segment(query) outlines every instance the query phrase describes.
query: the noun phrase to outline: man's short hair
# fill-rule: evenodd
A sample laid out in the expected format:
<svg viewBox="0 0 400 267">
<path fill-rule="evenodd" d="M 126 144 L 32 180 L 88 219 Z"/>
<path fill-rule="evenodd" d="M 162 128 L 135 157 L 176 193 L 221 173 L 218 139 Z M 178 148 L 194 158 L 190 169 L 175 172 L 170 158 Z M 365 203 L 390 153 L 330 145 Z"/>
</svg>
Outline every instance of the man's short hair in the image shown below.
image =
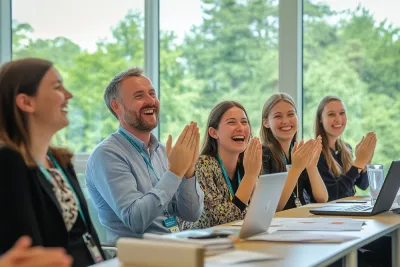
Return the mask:
<svg viewBox="0 0 400 267">
<path fill-rule="evenodd" d="M 118 74 L 114 76 L 114 77 L 110 82 L 105 89 L 104 94 L 104 100 L 108 108 L 115 117 L 118 118 L 116 114 L 111 107 L 111 101 L 114 99 L 118 99 L 119 95 L 120 85 L 123 80 L 128 77 L 135 77 L 143 76 L 143 71 L 142 69 L 137 67 L 133 67 Z"/>
</svg>

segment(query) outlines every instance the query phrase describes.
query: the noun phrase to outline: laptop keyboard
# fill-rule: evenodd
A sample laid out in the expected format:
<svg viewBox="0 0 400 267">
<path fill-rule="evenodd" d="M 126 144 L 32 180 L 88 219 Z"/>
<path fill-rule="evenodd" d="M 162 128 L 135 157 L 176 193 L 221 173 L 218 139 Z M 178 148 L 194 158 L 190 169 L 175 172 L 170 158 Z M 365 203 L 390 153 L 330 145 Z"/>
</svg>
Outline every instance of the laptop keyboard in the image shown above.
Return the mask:
<svg viewBox="0 0 400 267">
<path fill-rule="evenodd" d="M 342 207 L 335 210 L 340 211 L 353 212 L 364 211 L 371 210 L 372 208 L 373 207 L 362 205 L 355 205 L 357 206 L 346 207 Z"/>
</svg>

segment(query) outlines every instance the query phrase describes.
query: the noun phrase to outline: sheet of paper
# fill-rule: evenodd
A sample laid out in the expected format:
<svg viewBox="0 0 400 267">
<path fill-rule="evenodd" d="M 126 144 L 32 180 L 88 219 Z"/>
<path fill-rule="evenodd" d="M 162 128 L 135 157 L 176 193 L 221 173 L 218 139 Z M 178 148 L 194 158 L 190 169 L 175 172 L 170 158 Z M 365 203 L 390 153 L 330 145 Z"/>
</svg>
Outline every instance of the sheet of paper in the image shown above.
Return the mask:
<svg viewBox="0 0 400 267">
<path fill-rule="evenodd" d="M 335 218 L 320 217 L 312 216 L 313 217 L 299 218 L 287 218 L 281 217 L 277 218 L 273 218 L 271 225 L 284 224 L 288 224 L 302 222 L 329 222 L 338 220 L 343 221 L 351 221 L 355 220 L 349 217 Z"/>
<path fill-rule="evenodd" d="M 280 259 L 280 257 L 275 255 L 268 254 L 256 252 L 240 250 L 233 250 L 235 251 L 225 252 L 227 253 L 222 253 L 216 256 L 207 257 L 205 261 L 210 264 L 228 264 L 226 265 L 243 263 L 247 262 L 260 261 L 275 260 Z"/>
<path fill-rule="evenodd" d="M 222 248 L 220 249 L 230 248 L 234 247 L 234 242 L 229 238 L 221 238 L 199 239 L 195 239 L 183 238 L 177 237 L 173 235 L 159 235 L 150 233 L 146 233 L 143 235 L 143 239 L 153 240 L 158 241 L 171 242 L 186 243 L 202 245 L 203 246 L 207 248 L 205 249 L 216 248 Z"/>
<path fill-rule="evenodd" d="M 365 222 L 364 220 L 355 220 L 351 218 L 274 218 L 271 224 L 271 227 L 280 227 L 279 231 L 360 231 Z"/>
<path fill-rule="evenodd" d="M 340 243 L 352 240 L 357 238 L 357 237 L 340 233 L 313 232 L 310 231 L 306 232 L 307 231 L 302 232 L 296 231 L 279 231 L 272 234 L 263 234 L 248 238 L 248 240 L 257 241 L 285 242 L 308 243 Z"/>
<path fill-rule="evenodd" d="M 232 236 L 239 236 L 239 235 L 241 228 L 242 227 L 234 226 L 216 226 L 211 229 L 216 229 L 220 230 L 224 232 L 230 232 Z M 277 231 L 281 228 L 279 227 L 269 227 L 267 231 L 269 234 Z"/>
</svg>

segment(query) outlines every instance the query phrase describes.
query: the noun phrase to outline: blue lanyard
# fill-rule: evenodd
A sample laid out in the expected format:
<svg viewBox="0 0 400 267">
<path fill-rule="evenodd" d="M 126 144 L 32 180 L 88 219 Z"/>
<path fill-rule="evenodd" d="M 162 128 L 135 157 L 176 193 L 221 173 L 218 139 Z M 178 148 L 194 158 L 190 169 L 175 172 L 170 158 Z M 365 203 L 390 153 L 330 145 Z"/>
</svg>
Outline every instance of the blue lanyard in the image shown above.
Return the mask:
<svg viewBox="0 0 400 267">
<path fill-rule="evenodd" d="M 71 184 L 68 178 L 62 169 L 54 158 L 50 153 L 47 153 L 51 161 L 61 174 L 66 182 L 73 193 L 76 200 L 79 212 L 80 215 L 86 227 L 87 227 L 87 225 L 85 217 L 83 213 L 79 199 L 76 192 L 74 188 Z M 41 163 L 37 162 L 39 168 L 42 173 L 50 183 L 55 187 L 54 182 L 51 175 L 48 171 Z"/>
<path fill-rule="evenodd" d="M 147 156 L 139 146 L 125 133 L 121 130 L 119 128 L 118 132 L 126 138 L 132 145 L 140 154 L 145 162 L 148 168 L 153 172 L 157 179 L 158 180 L 160 180 L 152 165 L 150 161 L 147 157 Z"/>
<path fill-rule="evenodd" d="M 148 168 L 153 172 L 157 179 L 158 180 L 160 180 L 151 163 L 147 156 L 139 146 L 124 132 L 120 129 L 117 131 L 128 140 L 132 145 L 140 154 L 145 162 Z M 168 218 L 170 216 L 167 209 L 165 209 L 164 212 L 164 216 Z"/>
<path fill-rule="evenodd" d="M 235 192 L 234 192 L 231 184 L 230 179 L 228 175 L 221 159 L 219 155 L 217 154 L 216 153 L 216 157 L 221 167 L 223 175 L 230 191 L 230 199 L 232 200 L 235 194 Z M 238 182 L 239 185 L 241 181 L 241 177 L 239 171 L 240 170 L 237 170 Z"/>
</svg>

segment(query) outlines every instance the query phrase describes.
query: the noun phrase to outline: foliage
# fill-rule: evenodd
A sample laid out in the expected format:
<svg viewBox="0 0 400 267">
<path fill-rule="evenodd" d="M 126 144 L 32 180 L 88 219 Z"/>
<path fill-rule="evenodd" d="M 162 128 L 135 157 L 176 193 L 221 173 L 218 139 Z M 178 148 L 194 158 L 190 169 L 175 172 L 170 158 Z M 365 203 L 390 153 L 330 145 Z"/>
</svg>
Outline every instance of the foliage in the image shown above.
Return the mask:
<svg viewBox="0 0 400 267">
<path fill-rule="evenodd" d="M 160 60 L 161 140 L 165 141 L 169 133 L 176 138 L 184 125 L 192 120 L 198 121 L 203 133 L 209 110 L 218 102 L 224 100 L 238 100 L 246 107 L 256 136 L 259 130 L 262 105 L 269 96 L 278 89 L 278 0 L 202 0 L 203 22 L 190 30 L 179 45 L 174 32 L 160 31 Z M 316 107 L 323 96 L 333 94 L 342 98 L 348 110 L 348 123 L 344 138 L 354 147 L 367 131 L 377 131 L 378 141 L 374 162 L 388 165 L 392 159 L 397 159 L 400 151 L 400 135 L 396 132 L 400 127 L 400 42 L 399 29 L 384 21 L 377 24 L 372 13 L 360 6 L 356 9 L 338 13 L 333 11 L 328 5 L 309 0 L 304 0 L 304 120 L 305 138 L 313 137 L 313 126 Z M 112 30 L 113 39 L 109 40 L 98 40 L 96 52 L 87 52 L 65 37 L 50 39 L 34 39 L 30 36 L 34 30 L 29 24 L 13 21 L 13 58 L 31 56 L 42 57 L 54 61 L 64 78 L 66 84 L 75 97 L 70 104 L 70 126 L 62 132 L 58 139 L 67 144 L 74 152 L 89 152 L 103 139 L 116 130 L 118 124 L 103 102 L 103 90 L 114 75 L 128 67 L 144 65 L 144 16 L 137 12 L 130 11 Z"/>
</svg>

